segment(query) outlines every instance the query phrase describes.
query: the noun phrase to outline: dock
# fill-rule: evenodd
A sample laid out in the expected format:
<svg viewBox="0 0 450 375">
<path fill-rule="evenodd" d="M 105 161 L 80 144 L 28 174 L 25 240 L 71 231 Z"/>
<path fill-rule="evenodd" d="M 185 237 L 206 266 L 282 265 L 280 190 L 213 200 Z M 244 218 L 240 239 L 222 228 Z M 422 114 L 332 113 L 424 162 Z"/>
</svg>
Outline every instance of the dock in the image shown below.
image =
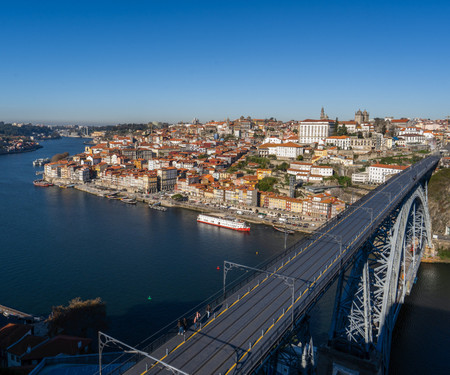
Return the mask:
<svg viewBox="0 0 450 375">
<path fill-rule="evenodd" d="M 34 320 L 34 316 L 30 314 L 22 312 L 18 310 L 2 305 L 0 305 L 0 313 L 7 317 L 11 316 L 19 318 L 26 319 Z"/>
</svg>

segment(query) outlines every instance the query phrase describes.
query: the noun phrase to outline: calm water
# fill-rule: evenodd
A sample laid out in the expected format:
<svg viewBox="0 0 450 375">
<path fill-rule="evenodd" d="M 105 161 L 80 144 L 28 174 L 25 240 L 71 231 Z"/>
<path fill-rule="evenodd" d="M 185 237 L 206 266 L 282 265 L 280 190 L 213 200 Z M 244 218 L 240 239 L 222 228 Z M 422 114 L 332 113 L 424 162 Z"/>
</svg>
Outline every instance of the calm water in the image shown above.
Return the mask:
<svg viewBox="0 0 450 375">
<path fill-rule="evenodd" d="M 110 325 L 109 334 L 134 345 L 220 289 L 222 285 L 222 264 L 227 260 L 254 266 L 282 250 L 284 235 L 264 226 L 254 225 L 250 234 L 240 233 L 196 223 L 196 212 L 174 209 L 163 212 L 148 209 L 144 204 L 130 206 L 71 189 L 34 187 L 35 171 L 32 160 L 67 151 L 72 155 L 85 149 L 81 139 L 66 139 L 42 142 L 44 148 L 32 153 L 0 156 L 0 303 L 29 313 L 47 315 L 53 305 L 65 304 L 74 297 L 89 298 L 101 297 L 106 302 Z M 435 373 L 443 373 L 447 363 L 444 359 L 449 346 L 450 324 L 449 313 L 450 265 L 421 265 L 419 280 L 400 315 L 394 337 L 391 374 L 423 373 L 417 369 L 433 368 Z M 316 344 L 325 342 L 334 300 L 332 287 L 313 311 L 312 330 Z M 289 236 L 289 242 L 300 238 Z"/>
<path fill-rule="evenodd" d="M 132 206 L 102 198 L 72 189 L 34 187 L 31 181 L 35 178 L 32 160 L 41 157 L 50 157 L 56 153 L 67 151 L 72 155 L 85 149 L 81 139 L 66 139 L 43 142 L 44 148 L 31 153 L 2 156 L 0 160 L 1 181 L 0 186 L 0 245 L 1 270 L 0 275 L 0 303 L 30 313 L 48 315 L 52 305 L 66 304 L 73 297 L 90 298 L 101 297 L 107 304 L 107 312 L 111 319 L 110 333 L 133 344 L 150 335 L 153 331 L 174 319 L 220 289 L 222 285 L 222 266 L 225 259 L 253 266 L 272 256 L 284 247 L 284 235 L 262 226 L 253 225 L 250 235 L 196 223 L 196 212 L 172 208 L 165 212 L 151 210 L 143 204 Z M 295 237 L 289 236 L 291 242 Z"/>
</svg>

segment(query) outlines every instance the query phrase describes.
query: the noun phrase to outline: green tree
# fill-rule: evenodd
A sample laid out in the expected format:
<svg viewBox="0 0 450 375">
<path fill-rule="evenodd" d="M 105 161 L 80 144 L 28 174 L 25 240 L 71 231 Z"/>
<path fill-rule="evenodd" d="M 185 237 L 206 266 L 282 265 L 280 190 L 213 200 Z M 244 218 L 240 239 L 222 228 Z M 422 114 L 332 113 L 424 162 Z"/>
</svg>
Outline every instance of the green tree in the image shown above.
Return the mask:
<svg viewBox="0 0 450 375">
<path fill-rule="evenodd" d="M 343 186 L 348 187 L 352 185 L 351 178 L 346 176 L 339 176 L 337 179 L 339 184 Z"/>
<path fill-rule="evenodd" d="M 277 179 L 273 177 L 263 177 L 265 178 L 261 179 L 257 185 L 257 188 L 261 191 L 274 191 L 273 185 L 277 182 Z"/>
<path fill-rule="evenodd" d="M 287 171 L 287 170 L 289 167 L 290 166 L 289 163 L 285 162 L 282 163 L 275 168 L 278 170 Z"/>
<path fill-rule="evenodd" d="M 298 155 L 296 159 L 298 161 L 302 161 L 304 159 L 303 155 Z"/>
<path fill-rule="evenodd" d="M 336 134 L 339 136 L 348 135 L 348 131 L 344 123 L 341 127 L 340 125 L 339 127 Z"/>
</svg>

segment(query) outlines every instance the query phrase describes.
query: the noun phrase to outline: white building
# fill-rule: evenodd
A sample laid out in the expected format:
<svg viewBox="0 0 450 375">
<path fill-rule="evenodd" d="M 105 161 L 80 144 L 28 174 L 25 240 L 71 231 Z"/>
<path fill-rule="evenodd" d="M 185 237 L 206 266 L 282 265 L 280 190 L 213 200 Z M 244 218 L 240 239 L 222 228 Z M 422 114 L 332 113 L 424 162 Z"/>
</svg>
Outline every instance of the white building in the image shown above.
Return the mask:
<svg viewBox="0 0 450 375">
<path fill-rule="evenodd" d="M 340 148 L 340 149 L 347 150 L 349 149 L 351 144 L 350 137 L 348 136 L 330 136 L 325 139 L 325 143 L 328 145 L 334 145 Z"/>
<path fill-rule="evenodd" d="M 407 166 L 391 165 L 378 164 L 374 164 L 368 168 L 369 176 L 369 183 L 383 183 L 388 179 L 385 177 L 395 174 L 399 173 L 408 167 Z"/>
<path fill-rule="evenodd" d="M 399 132 L 398 130 L 398 135 L 401 136 L 405 135 L 406 134 L 414 134 L 414 135 L 418 134 L 422 135 L 423 133 L 423 129 L 418 128 L 414 127 L 411 126 L 411 127 L 400 128 Z"/>
<path fill-rule="evenodd" d="M 276 157 L 287 158 L 297 158 L 297 156 L 302 155 L 303 151 L 302 147 L 296 143 L 288 142 L 287 143 L 279 144 L 274 148 Z"/>
<path fill-rule="evenodd" d="M 290 169 L 302 171 L 310 171 L 313 165 L 312 163 L 306 162 L 291 162 L 290 165 Z"/>
<path fill-rule="evenodd" d="M 308 120 L 301 121 L 299 125 L 299 144 L 306 144 L 317 143 L 321 142 L 326 138 L 333 134 L 335 127 L 335 122 L 328 120 L 316 120 L 306 119 Z"/>
<path fill-rule="evenodd" d="M 280 138 L 272 136 L 268 137 L 266 137 L 263 142 L 263 143 L 267 143 L 280 144 L 282 143 L 282 140 Z"/>
<path fill-rule="evenodd" d="M 329 177 L 333 175 L 333 168 L 328 166 L 313 166 L 311 169 L 311 175 L 319 175 L 325 177 Z"/>
<path fill-rule="evenodd" d="M 414 144 L 425 144 L 425 136 L 420 134 L 403 134 L 403 135 L 399 137 L 399 139 L 403 139 L 405 141 L 405 145 Z"/>
<path fill-rule="evenodd" d="M 352 176 L 352 183 L 355 184 L 365 184 L 369 182 L 369 173 L 367 172 L 363 172 L 361 173 L 353 173 Z"/>
</svg>

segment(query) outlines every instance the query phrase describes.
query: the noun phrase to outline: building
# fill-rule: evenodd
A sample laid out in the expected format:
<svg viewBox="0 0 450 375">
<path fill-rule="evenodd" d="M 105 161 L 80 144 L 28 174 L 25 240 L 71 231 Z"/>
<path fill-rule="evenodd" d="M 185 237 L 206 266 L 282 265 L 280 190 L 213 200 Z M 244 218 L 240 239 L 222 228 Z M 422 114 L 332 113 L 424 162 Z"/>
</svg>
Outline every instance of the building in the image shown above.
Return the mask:
<svg viewBox="0 0 450 375">
<path fill-rule="evenodd" d="M 328 137 L 334 134 L 335 128 L 335 122 L 330 120 L 315 120 L 307 119 L 300 122 L 299 127 L 299 144 L 308 144 L 317 143 L 321 142 Z"/>
<path fill-rule="evenodd" d="M 30 325 L 17 324 L 13 323 L 9 323 L 0 329 L 0 367 L 7 367 L 9 362 L 10 355 L 8 353 L 8 349 L 23 340 L 24 338 L 33 333 L 33 327 Z"/>
<path fill-rule="evenodd" d="M 162 168 L 157 170 L 158 181 L 158 185 L 159 191 L 173 191 L 177 181 L 177 169 L 174 167 L 169 167 L 167 168 Z"/>
<path fill-rule="evenodd" d="M 298 144 L 292 142 L 288 142 L 283 144 L 267 143 L 261 144 L 258 148 L 258 155 L 262 157 L 266 157 L 269 155 L 274 155 L 280 158 L 292 159 L 296 158 L 303 153 L 303 148 Z"/>
<path fill-rule="evenodd" d="M 355 114 L 355 122 L 360 125 L 363 123 L 365 123 L 369 122 L 369 114 L 365 109 L 362 113 L 361 110 L 358 110 Z"/>
<path fill-rule="evenodd" d="M 343 150 L 347 150 L 349 149 L 351 144 L 350 137 L 348 136 L 342 135 L 344 136 L 331 136 L 326 138 L 325 143 L 328 145 L 334 145 L 338 147 Z"/>
<path fill-rule="evenodd" d="M 369 182 L 369 173 L 367 172 L 362 172 L 360 173 L 353 173 L 352 176 L 352 183 L 355 184 L 365 184 Z"/>
<path fill-rule="evenodd" d="M 345 202 L 342 201 L 326 193 L 320 193 L 322 194 L 313 195 L 308 197 L 303 200 L 303 214 L 310 216 L 325 216 L 328 218 L 334 217 L 337 214 L 345 209 Z"/>
<path fill-rule="evenodd" d="M 316 175 L 325 177 L 329 177 L 333 175 L 334 171 L 332 167 L 328 166 L 312 166 L 310 171 L 311 173 L 311 175 Z"/>
<path fill-rule="evenodd" d="M 281 144 L 277 144 L 275 148 L 275 155 L 280 158 L 294 159 L 303 154 L 303 150 L 301 146 L 295 143 L 291 142 Z"/>
<path fill-rule="evenodd" d="M 391 175 L 399 173 L 409 167 L 406 166 L 378 164 L 374 164 L 368 168 L 369 178 L 369 183 L 384 183 Z"/>
<path fill-rule="evenodd" d="M 270 177 L 272 174 L 272 170 L 270 169 L 257 169 L 256 174 L 258 180 L 260 180 L 266 177 Z"/>
</svg>

